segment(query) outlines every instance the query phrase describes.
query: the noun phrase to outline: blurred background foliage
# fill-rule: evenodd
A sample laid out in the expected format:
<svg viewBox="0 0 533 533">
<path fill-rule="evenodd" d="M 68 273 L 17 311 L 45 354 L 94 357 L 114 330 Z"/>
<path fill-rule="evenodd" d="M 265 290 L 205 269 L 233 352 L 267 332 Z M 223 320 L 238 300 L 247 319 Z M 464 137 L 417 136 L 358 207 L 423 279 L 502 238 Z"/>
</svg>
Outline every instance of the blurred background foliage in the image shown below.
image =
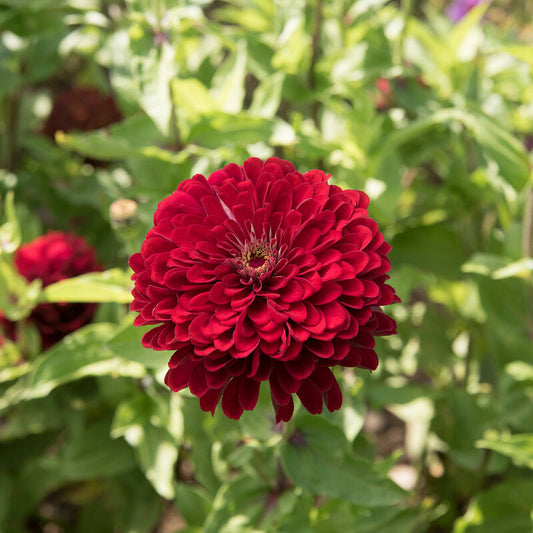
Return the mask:
<svg viewBox="0 0 533 533">
<path fill-rule="evenodd" d="M 4 338 L 0 353 L 0 532 L 113 532 L 378 532 L 528 533 L 532 532 L 533 455 L 533 194 L 532 189 L 533 105 L 532 0 L 505 0 L 481 3 L 456 23 L 446 17 L 447 0 L 327 0 L 0 0 L 0 190 L 2 198 L 0 237 L 0 307 L 6 318 L 17 322 L 17 339 Z M 194 173 L 208 173 L 229 162 L 274 155 L 291 160 L 300 171 L 322 167 L 343 187 L 363 189 L 371 196 L 370 212 L 392 245 L 392 283 L 404 302 L 389 309 L 399 323 L 399 336 L 379 341 L 379 371 L 338 372 L 345 398 L 342 411 L 315 417 L 299 412 L 285 427 L 275 426 L 267 396 L 238 422 L 200 412 L 197 400 L 185 392 L 171 395 L 162 382 L 169 353 L 145 350 L 127 308 L 130 287 L 127 257 L 139 248 L 158 202 Z M 45 287 L 26 283 L 13 268 L 13 251 L 50 228 L 75 232 L 93 244 L 106 271 Z M 36 331 L 23 320 L 39 302 L 99 301 L 95 320 L 42 353 Z"/>
</svg>

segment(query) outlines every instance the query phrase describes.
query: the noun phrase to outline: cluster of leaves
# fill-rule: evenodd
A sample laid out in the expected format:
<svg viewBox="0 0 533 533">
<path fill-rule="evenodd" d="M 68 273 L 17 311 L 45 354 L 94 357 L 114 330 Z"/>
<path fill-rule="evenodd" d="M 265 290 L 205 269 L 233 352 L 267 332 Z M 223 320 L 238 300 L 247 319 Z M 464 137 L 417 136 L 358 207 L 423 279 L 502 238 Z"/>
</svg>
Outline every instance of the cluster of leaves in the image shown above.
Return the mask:
<svg viewBox="0 0 533 533">
<path fill-rule="evenodd" d="M 0 132 L 0 190 L 4 199 L 0 232 L 0 310 L 19 325 L 17 342 L 5 341 L 0 353 L 0 531 L 70 531 L 339 532 L 452 531 L 456 533 L 530 532 L 532 527 L 533 399 L 533 197 L 528 136 L 533 134 L 533 65 L 529 46 L 518 37 L 520 19 L 501 14 L 509 2 L 480 5 L 454 27 L 442 13 L 443 2 L 427 2 L 417 9 L 381 0 L 290 1 L 254 0 L 0 0 Z M 392 282 L 403 301 L 392 310 L 399 324 L 399 336 L 380 342 L 381 365 L 376 373 L 339 373 L 345 399 L 342 411 L 315 417 L 298 412 L 286 427 L 275 426 L 268 397 L 238 422 L 204 413 L 188 393 L 170 394 L 161 382 L 169 354 L 144 350 L 126 304 L 130 301 L 127 257 L 141 245 L 157 203 L 194 172 L 208 173 L 231 161 L 240 163 L 248 156 L 276 155 L 291 160 L 300 171 L 322 167 L 341 186 L 365 190 L 371 197 L 371 211 L 392 244 Z M 75 231 L 97 246 L 99 259 L 108 269 L 41 288 L 38 283 L 27 284 L 13 269 L 12 252 L 48 228 Z M 90 86 L 115 95 L 124 120 L 98 131 L 56 133 L 55 143 L 41 133 L 55 93 L 72 86 Z M 41 354 L 37 333 L 23 321 L 38 302 L 100 302 L 95 321 Z M 137 201 L 135 220 L 114 219 L 112 204 L 123 197 Z"/>
</svg>

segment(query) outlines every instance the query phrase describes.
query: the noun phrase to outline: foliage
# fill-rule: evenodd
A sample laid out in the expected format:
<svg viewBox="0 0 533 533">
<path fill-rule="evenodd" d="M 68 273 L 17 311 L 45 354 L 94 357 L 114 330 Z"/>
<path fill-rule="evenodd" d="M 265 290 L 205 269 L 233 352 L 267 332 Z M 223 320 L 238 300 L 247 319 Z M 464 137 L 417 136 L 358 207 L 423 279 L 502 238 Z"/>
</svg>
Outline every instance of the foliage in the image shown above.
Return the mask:
<svg viewBox="0 0 533 533">
<path fill-rule="evenodd" d="M 17 326 L 17 341 L 5 339 L 0 351 L 0 531 L 86 531 L 290 532 L 530 532 L 532 528 L 533 399 L 533 224 L 532 157 L 527 148 L 533 134 L 533 66 L 524 15 L 530 2 L 484 2 L 454 25 L 444 16 L 444 1 L 422 2 L 352 1 L 192 0 L 0 0 L 0 189 L 2 197 L 0 236 L 0 308 Z M 158 202 L 196 172 L 208 173 L 231 161 L 240 163 L 249 156 L 289 158 L 299 170 L 324 168 L 340 186 L 365 190 L 371 197 L 370 211 L 393 246 L 391 282 L 404 302 L 390 309 L 399 325 L 399 335 L 379 343 L 380 365 L 376 373 L 338 373 L 345 399 L 341 411 L 313 417 L 300 410 L 287 425 L 275 425 L 264 389 L 257 409 L 236 422 L 204 413 L 188 393 L 170 394 L 162 382 L 169 354 L 144 349 L 128 308 L 130 285 L 127 257 L 139 248 Z M 20 278 L 13 265 L 14 250 L 51 228 L 77 232 L 94 245 L 105 270 L 43 287 Z M 124 120 L 94 131 L 58 131 L 53 141 L 41 133 L 56 94 L 72 86 L 90 86 L 115 96 Z M 95 320 L 41 353 L 37 332 L 24 321 L 38 302 L 99 302 Z M 115 217 L 112 205 L 122 198 L 136 200 L 138 211 L 127 218 Z"/>
</svg>

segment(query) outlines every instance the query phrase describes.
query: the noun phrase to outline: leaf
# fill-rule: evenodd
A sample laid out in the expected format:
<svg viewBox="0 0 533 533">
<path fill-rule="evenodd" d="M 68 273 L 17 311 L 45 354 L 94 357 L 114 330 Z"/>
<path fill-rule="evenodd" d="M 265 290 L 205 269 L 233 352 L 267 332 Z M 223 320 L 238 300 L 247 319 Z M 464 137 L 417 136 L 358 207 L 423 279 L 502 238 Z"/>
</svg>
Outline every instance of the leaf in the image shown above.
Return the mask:
<svg viewBox="0 0 533 533">
<path fill-rule="evenodd" d="M 517 191 L 522 189 L 529 179 L 529 163 L 527 154 L 524 146 L 497 121 L 479 111 L 475 110 L 465 116 L 463 123 L 470 131 L 489 156 L 498 164 L 501 176 Z"/>
<path fill-rule="evenodd" d="M 237 48 L 236 52 L 230 55 L 226 60 L 218 69 L 212 81 L 212 85 L 211 94 L 217 103 L 220 110 L 229 113 L 237 113 L 241 111 L 245 93 L 244 82 L 246 71 L 245 71 L 247 56 L 246 41 L 241 39 L 237 43 Z"/>
<path fill-rule="evenodd" d="M 477 43 L 483 35 L 480 30 L 480 23 L 491 2 L 481 2 L 467 13 L 458 23 L 454 25 L 448 39 L 447 43 L 453 56 L 465 61 L 469 61 L 473 60 L 478 50 L 479 44 Z"/>
<path fill-rule="evenodd" d="M 158 47 L 152 47 L 145 55 L 132 57 L 132 73 L 138 84 L 140 95 L 140 104 L 164 135 L 169 135 L 170 123 L 172 115 L 172 103 L 170 91 L 170 83 L 177 73 L 177 67 L 175 61 L 175 50 L 171 43 L 165 41 Z"/>
<path fill-rule="evenodd" d="M 257 88 L 254 93 L 253 100 L 249 110 L 250 115 L 259 117 L 272 118 L 276 113 L 280 105 L 282 94 L 282 90 L 285 77 L 283 73 L 277 71 L 276 73 L 265 78 Z"/>
<path fill-rule="evenodd" d="M 124 441 L 111 439 L 109 435 L 109 419 L 101 419 L 86 428 L 79 428 L 71 433 L 71 438 L 61 451 L 59 459 L 61 478 L 68 480 L 81 480 L 112 476 L 131 470 L 134 466 L 134 459 L 130 449 Z"/>
<path fill-rule="evenodd" d="M 433 274 L 449 278 L 460 277 L 461 267 L 465 259 L 465 253 L 456 234 L 442 223 L 428 226 L 421 226 L 408 229 L 396 235 L 391 242 L 393 248 L 390 254 L 392 265 L 410 265 Z"/>
<path fill-rule="evenodd" d="M 474 273 L 492 277 L 492 274 L 496 271 L 508 265 L 510 261 L 500 255 L 481 253 L 476 253 L 462 265 L 461 270 L 467 273 Z"/>
<path fill-rule="evenodd" d="M 250 116 L 242 113 L 235 115 L 219 113 L 203 119 L 192 127 L 190 135 L 190 141 L 206 147 L 217 148 L 223 145 L 231 144 L 240 145 L 246 145 L 261 141 L 268 142 L 273 132 L 274 121 L 270 119 Z"/>
<path fill-rule="evenodd" d="M 115 161 L 121 159 L 137 157 L 143 157 L 177 164 L 182 163 L 186 156 L 182 153 L 176 154 L 160 148 L 156 146 L 141 146 L 135 145 L 128 139 L 114 134 L 114 129 L 112 126 L 109 131 L 101 130 L 95 132 L 83 133 L 70 133 L 56 132 L 56 142 L 63 147 L 77 152 L 84 156 L 93 158 L 102 161 Z"/>
<path fill-rule="evenodd" d="M 89 302 L 93 303 L 102 302 L 128 303 L 132 301 L 131 288 L 130 273 L 117 268 L 101 272 L 93 272 L 81 275 L 73 278 L 69 278 L 47 286 L 43 289 L 40 300 L 42 302 Z"/>
<path fill-rule="evenodd" d="M 117 333 L 107 344 L 108 348 L 113 351 L 116 355 L 128 361 L 135 361 L 149 368 L 159 369 L 166 366 L 174 351 L 156 351 L 146 348 L 142 344 L 142 336 L 154 327 L 152 326 L 137 327 L 132 324 L 133 316 L 131 313 L 128 319 L 130 322 Z"/>
<path fill-rule="evenodd" d="M 533 481 L 520 479 L 509 479 L 504 482 L 476 495 L 471 501 L 465 514 L 456 521 L 452 533 L 531 533 L 533 526 L 531 495 L 533 491 Z"/>
<path fill-rule="evenodd" d="M 526 433 L 511 435 L 494 434 L 490 433 L 485 438 L 480 440 L 475 443 L 476 447 L 481 448 L 490 449 L 508 457 L 518 466 L 524 466 L 533 469 L 533 433 L 528 434 Z"/>
<path fill-rule="evenodd" d="M 233 531 L 246 531 L 261 515 L 267 503 L 267 499 L 270 489 L 266 483 L 260 479 L 256 479 L 241 477 L 221 486 L 217 493 L 208 515 L 202 529 L 203 533 L 217 533 L 221 532 L 223 527 L 227 525 L 229 521 L 235 518 L 239 517 L 239 523 L 232 524 L 236 529 L 229 529 L 228 532 Z M 248 528 L 244 529 L 246 525 Z"/>
<path fill-rule="evenodd" d="M 368 507 L 392 505 L 404 500 L 405 492 L 387 478 L 372 464 L 356 457 L 349 450 L 346 439 L 340 430 L 318 417 L 304 416 L 298 424 L 293 434 L 281 447 L 281 456 L 285 470 L 294 483 L 313 494 L 337 498 Z"/>
<path fill-rule="evenodd" d="M 217 103 L 209 93 L 206 87 L 197 78 L 190 78 L 186 79 L 174 79 L 171 83 L 173 99 L 174 104 L 177 110 L 184 113 L 190 118 L 208 115 L 217 110 Z"/>
<path fill-rule="evenodd" d="M 5 195 L 4 208 L 5 219 L 0 227 L 0 253 L 12 254 L 20 246 L 21 240 L 21 234 L 20 225 L 17 216 L 14 199 L 14 191 L 10 191 Z"/>
<path fill-rule="evenodd" d="M 10 479 L 6 471 L 2 470 L 0 472 L 0 530 L 4 530 L 4 526 L 5 522 L 10 510 L 10 502 L 11 486 Z"/>
<path fill-rule="evenodd" d="M 503 52 L 509 53 L 521 61 L 528 63 L 533 70 L 533 57 L 531 53 L 531 49 L 530 46 L 517 44 L 515 45 L 506 46 L 501 49 L 502 53 Z"/>
<path fill-rule="evenodd" d="M 175 504 L 178 511 L 184 518 L 188 525 L 200 527 L 204 522 L 210 509 L 211 503 L 206 493 L 199 487 L 193 486 L 179 481 L 176 486 L 176 495 Z"/>
<path fill-rule="evenodd" d="M 34 434 L 44 433 L 59 428 L 63 426 L 64 421 L 57 417 L 57 413 L 61 410 L 61 406 L 56 397 L 50 396 L 38 401 L 23 403 L 10 410 L 8 415 L 0 428 L 0 442 L 24 438 Z"/>
<path fill-rule="evenodd" d="M 143 426 L 141 438 L 135 447 L 140 464 L 144 472 L 146 477 L 151 483 L 155 490 L 163 497 L 167 499 L 172 499 L 175 493 L 173 484 L 174 470 L 174 466 L 178 456 L 178 450 L 174 441 L 165 429 L 154 426 L 150 424 Z"/>
<path fill-rule="evenodd" d="M 106 342 L 111 339 L 116 331 L 117 326 L 105 323 L 89 325 L 69 335 L 65 339 L 42 354 L 33 362 L 31 372 L 8 389 L 0 400 L 0 409 L 19 402 L 46 396 L 55 388 L 65 383 L 77 380 L 89 376 L 105 375 L 135 377 L 139 378 L 145 375 L 146 370 L 141 364 L 123 359 L 117 356 L 106 346 Z"/>
<path fill-rule="evenodd" d="M 144 394 L 140 394 L 121 402 L 117 408 L 113 421 L 111 432 L 113 438 L 123 436 L 130 445 L 134 448 L 137 459 L 146 477 L 150 482 L 159 495 L 167 499 L 172 499 L 174 495 L 174 465 L 178 456 L 177 443 L 166 428 L 157 426 L 152 423 L 156 420 L 155 405 L 151 398 Z"/>
</svg>

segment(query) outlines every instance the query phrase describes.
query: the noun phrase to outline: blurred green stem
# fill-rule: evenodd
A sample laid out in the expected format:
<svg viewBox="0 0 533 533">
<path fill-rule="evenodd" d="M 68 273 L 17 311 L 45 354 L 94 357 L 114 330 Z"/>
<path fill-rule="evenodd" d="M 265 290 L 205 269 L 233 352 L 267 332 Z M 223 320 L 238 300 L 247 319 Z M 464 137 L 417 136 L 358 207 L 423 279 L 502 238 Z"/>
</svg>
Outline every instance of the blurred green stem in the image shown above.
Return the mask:
<svg viewBox="0 0 533 533">
<path fill-rule="evenodd" d="M 20 103 L 22 93 L 20 89 L 14 91 L 7 103 L 6 114 L 6 160 L 5 165 L 8 170 L 12 172 L 15 170 L 16 164 L 18 129 L 18 123 Z"/>
<path fill-rule="evenodd" d="M 170 82 L 169 87 L 171 110 L 171 130 L 173 138 L 174 143 L 173 148 L 177 151 L 181 151 L 184 147 L 184 146 L 181 140 L 180 132 L 178 127 L 178 123 L 176 111 L 176 106 L 172 86 Z"/>
<path fill-rule="evenodd" d="M 533 240 L 533 189 L 530 189 L 526 198 L 526 202 L 524 216 L 523 224 L 522 245 L 522 253 L 523 257 L 533 257 L 532 249 L 533 245 L 532 238 Z"/>
<path fill-rule="evenodd" d="M 403 26 L 401 32 L 399 36 L 398 43 L 396 50 L 396 64 L 403 64 L 404 50 L 404 44 L 405 38 L 407 34 L 408 23 L 411 15 L 413 11 L 414 4 L 413 0 L 401 0 L 401 9 L 403 21 Z"/>
<path fill-rule="evenodd" d="M 320 53 L 320 48 L 321 30 L 323 14 L 323 4 L 322 0 L 317 0 L 314 15 L 314 19 L 312 37 L 312 52 L 308 75 L 308 85 L 311 90 L 316 89 L 316 74 L 315 70 L 317 61 Z M 312 117 L 316 125 L 318 126 L 318 116 L 319 104 L 318 100 L 314 99 L 311 111 Z"/>
</svg>

